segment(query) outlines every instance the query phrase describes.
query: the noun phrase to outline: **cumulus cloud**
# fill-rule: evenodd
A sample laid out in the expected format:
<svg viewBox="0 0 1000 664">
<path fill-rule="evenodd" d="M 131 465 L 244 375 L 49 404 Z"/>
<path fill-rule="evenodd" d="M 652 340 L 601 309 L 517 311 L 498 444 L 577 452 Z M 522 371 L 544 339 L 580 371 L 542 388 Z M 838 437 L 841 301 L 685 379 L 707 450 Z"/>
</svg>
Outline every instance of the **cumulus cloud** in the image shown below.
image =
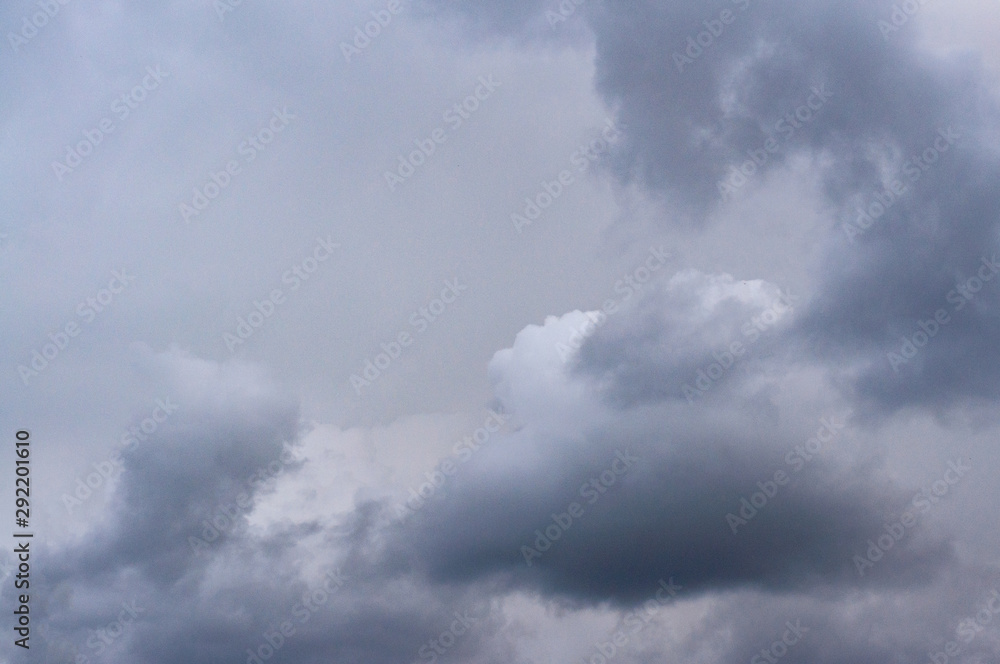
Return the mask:
<svg viewBox="0 0 1000 664">
<path fill-rule="evenodd" d="M 778 289 L 769 283 L 735 283 L 731 277 L 682 273 L 601 329 L 584 346 L 576 372 L 562 361 L 555 349 L 585 317 L 573 313 L 521 331 L 513 347 L 496 354 L 490 369 L 500 399 L 522 423 L 520 430 L 481 455 L 441 498 L 389 536 L 385 554 L 390 568 L 414 566 L 438 581 L 496 576 L 512 586 L 594 602 L 634 603 L 663 575 L 676 575 L 692 593 L 754 586 L 780 591 L 853 586 L 862 581 L 851 556 L 906 506 L 909 487 L 891 487 L 883 463 L 861 445 L 845 443 L 853 430 L 841 399 L 815 383 L 814 372 L 787 368 L 765 380 L 733 372 L 727 383 L 710 387 L 717 393 L 691 405 L 681 397 L 681 383 L 695 374 L 696 361 L 713 362 L 712 351 L 740 337 L 740 325 L 779 301 Z M 890 583 L 913 583 L 951 561 L 949 537 L 943 532 L 926 532 L 901 544 Z M 796 452 L 818 435 L 840 441 L 807 460 Z M 759 510 L 740 502 L 762 491 L 776 494 Z M 762 402 L 777 414 L 767 422 L 758 417 Z M 565 519 L 574 501 L 584 514 Z M 612 372 L 603 372 L 608 357 L 615 359 Z M 552 524 L 558 542 L 543 535 Z"/>
</svg>

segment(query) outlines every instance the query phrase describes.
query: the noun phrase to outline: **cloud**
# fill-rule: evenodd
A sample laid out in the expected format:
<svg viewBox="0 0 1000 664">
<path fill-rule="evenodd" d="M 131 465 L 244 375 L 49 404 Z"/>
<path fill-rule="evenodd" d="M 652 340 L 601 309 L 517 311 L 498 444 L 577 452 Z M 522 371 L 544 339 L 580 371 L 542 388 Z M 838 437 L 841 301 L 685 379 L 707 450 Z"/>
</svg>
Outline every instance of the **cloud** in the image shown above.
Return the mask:
<svg viewBox="0 0 1000 664">
<path fill-rule="evenodd" d="M 80 539 L 42 548 L 33 571 L 34 615 L 44 637 L 32 641 L 40 649 L 95 661 L 110 656 L 143 662 L 172 661 L 210 662 L 271 648 L 300 661 L 320 661 L 334 648 L 344 661 L 396 661 L 415 658 L 421 644 L 449 629 L 458 606 L 476 626 L 454 648 L 454 654 L 473 652 L 498 631 L 502 617 L 497 604 L 471 587 L 447 592 L 373 574 L 366 564 L 352 564 L 344 528 L 364 512 L 331 513 L 330 493 L 302 499 L 297 475 L 310 465 L 306 485 L 315 489 L 316 473 L 341 473 L 341 481 L 352 481 L 342 466 L 347 445 L 303 447 L 309 436 L 296 404 L 257 366 L 240 361 L 213 362 L 176 349 L 158 353 L 138 344 L 132 349 L 135 370 L 166 393 L 178 406 L 153 437 L 125 453 L 124 468 L 105 513 Z M 303 521 L 283 510 L 268 508 L 263 516 L 257 507 L 282 503 L 295 494 L 308 514 Z M 393 637 L 386 639 L 383 630 L 391 626 Z M 134 609 L 123 616 L 122 602 Z M 193 549 L 191 537 L 204 539 Z"/>
<path fill-rule="evenodd" d="M 891 486 L 883 461 L 860 446 L 841 444 L 850 429 L 837 394 L 817 386 L 811 371 L 780 366 L 765 379 L 738 374 L 694 405 L 680 398 L 680 383 L 719 346 L 739 337 L 739 321 L 757 316 L 778 300 L 778 288 L 766 283 L 736 283 L 731 277 L 682 273 L 607 324 L 583 345 L 581 365 L 573 372 L 560 359 L 555 345 L 569 336 L 583 314 L 569 314 L 522 330 L 512 348 L 497 353 L 489 369 L 500 400 L 521 425 L 519 430 L 472 462 L 473 466 L 406 523 L 384 534 L 386 569 L 415 569 L 441 584 L 495 577 L 507 586 L 590 603 L 613 602 L 625 606 L 637 601 L 664 575 L 674 575 L 690 594 L 752 587 L 784 592 L 852 587 L 863 582 L 851 558 L 903 511 L 914 490 Z M 900 543 L 894 552 L 893 575 L 879 578 L 878 584 L 918 584 L 951 561 L 950 535 L 932 528 Z M 824 421 L 841 422 L 826 453 L 807 463 L 793 452 L 816 436 Z M 772 418 L 759 418 L 762 404 L 775 412 Z M 742 501 L 764 501 L 759 510 Z M 572 502 L 584 513 L 573 518 Z"/>
<path fill-rule="evenodd" d="M 596 88 L 617 112 L 626 136 L 616 149 L 615 169 L 622 183 L 637 183 L 664 203 L 666 224 L 704 223 L 738 188 L 755 186 L 797 154 L 805 156 L 820 175 L 829 224 L 817 288 L 790 343 L 801 343 L 801 351 L 849 367 L 841 381 L 877 411 L 917 404 L 947 406 L 967 397 L 995 400 L 1000 393 L 991 358 L 996 354 L 987 331 L 997 324 L 1000 296 L 991 286 L 903 371 L 894 371 L 888 355 L 941 307 L 954 311 L 949 295 L 1000 249 L 995 179 L 1000 163 L 991 146 L 1000 110 L 979 56 L 972 52 L 930 52 L 913 20 L 886 34 L 898 4 L 889 0 L 797 3 L 794 7 L 743 0 L 714 9 L 697 2 L 606 2 L 591 4 L 585 15 L 596 42 Z M 501 30 L 515 31 L 532 12 L 527 5 L 490 7 L 465 2 L 451 8 Z M 866 232 L 856 224 L 869 209 L 875 216 Z"/>
<path fill-rule="evenodd" d="M 136 566 L 142 573 L 165 583 L 173 583 L 189 571 L 192 551 L 188 536 L 201 534 L 204 520 L 212 520 L 220 505 L 235 503 L 239 493 L 253 494 L 254 486 L 247 481 L 253 473 L 280 457 L 286 447 L 295 445 L 300 433 L 297 405 L 279 394 L 258 368 L 237 362 L 222 364 L 199 359 L 178 350 L 156 353 L 141 345 L 134 348 L 136 366 L 176 404 L 176 411 L 164 421 L 154 437 L 123 452 L 124 468 L 103 523 L 58 556 L 61 571 L 52 575 L 57 583 L 62 575 L 88 574 L 96 578 L 117 574 L 122 568 Z"/>
<path fill-rule="evenodd" d="M 677 274 L 657 290 L 636 303 L 628 318 L 616 317 L 587 341 L 573 367 L 578 373 L 591 376 L 599 382 L 606 396 L 621 404 L 632 405 L 643 402 L 682 399 L 691 402 L 727 381 L 728 376 L 740 373 L 746 359 L 774 353 L 777 344 L 793 319 L 797 298 L 762 280 L 737 281 L 730 275 L 706 275 L 690 269 Z"/>
</svg>

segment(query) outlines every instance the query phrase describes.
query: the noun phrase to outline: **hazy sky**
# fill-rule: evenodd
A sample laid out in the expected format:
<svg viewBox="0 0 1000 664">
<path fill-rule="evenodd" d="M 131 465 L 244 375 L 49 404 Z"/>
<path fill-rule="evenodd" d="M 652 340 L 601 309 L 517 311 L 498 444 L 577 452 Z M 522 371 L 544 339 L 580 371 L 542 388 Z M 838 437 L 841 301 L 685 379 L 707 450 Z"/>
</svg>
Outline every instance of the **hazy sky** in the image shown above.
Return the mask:
<svg viewBox="0 0 1000 664">
<path fill-rule="evenodd" d="M 1 661 L 61 664 L 479 663 L 535 664 L 989 662 L 1000 656 L 999 404 L 1000 390 L 1000 4 L 993 1 L 779 0 L 386 0 L 332 3 L 213 0 L 142 3 L 21 0 L 0 6 L 0 318 L 0 412 L 10 470 L 16 430 L 32 433 L 31 650 L 14 646 L 14 538 L 0 542 Z M 15 473 L 0 476 L 12 514 Z"/>
</svg>

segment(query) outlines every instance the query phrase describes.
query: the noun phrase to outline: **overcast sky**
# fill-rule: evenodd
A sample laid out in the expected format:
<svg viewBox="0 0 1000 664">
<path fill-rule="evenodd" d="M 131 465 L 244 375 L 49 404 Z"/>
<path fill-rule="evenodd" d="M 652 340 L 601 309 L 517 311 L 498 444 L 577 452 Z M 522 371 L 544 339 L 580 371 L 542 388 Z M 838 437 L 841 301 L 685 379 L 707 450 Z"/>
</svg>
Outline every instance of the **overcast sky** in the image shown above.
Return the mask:
<svg viewBox="0 0 1000 664">
<path fill-rule="evenodd" d="M 471 663 L 532 664 L 990 662 L 1000 657 L 1000 453 L 1000 187 L 1000 4 L 991 0 L 714 0 L 425 0 L 88 2 L 19 0 L 0 6 L 0 359 L 0 409 L 6 448 L 0 491 L 14 512 L 14 432 L 31 431 L 31 650 L 14 646 L 14 538 L 0 542 L 0 661 L 54 664 Z"/>
</svg>

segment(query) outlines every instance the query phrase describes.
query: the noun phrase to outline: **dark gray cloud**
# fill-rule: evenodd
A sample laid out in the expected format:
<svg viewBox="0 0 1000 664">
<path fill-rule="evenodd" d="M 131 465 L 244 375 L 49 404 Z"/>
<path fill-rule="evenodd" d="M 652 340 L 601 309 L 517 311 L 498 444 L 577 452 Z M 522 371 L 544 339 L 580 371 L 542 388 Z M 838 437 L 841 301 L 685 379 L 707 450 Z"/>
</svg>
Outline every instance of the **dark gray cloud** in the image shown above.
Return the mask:
<svg viewBox="0 0 1000 664">
<path fill-rule="evenodd" d="M 968 397 L 995 400 L 1000 392 L 994 368 L 998 360 L 991 338 L 1000 317 L 1000 292 L 997 288 L 998 204 L 994 188 L 980 179 L 998 171 L 996 160 L 974 146 L 980 141 L 973 130 L 964 135 L 963 141 L 911 187 L 902 200 L 853 244 L 844 242 L 830 250 L 824 287 L 815 297 L 808 315 L 803 318 L 799 336 L 805 341 L 804 350 L 858 366 L 852 383 L 858 397 L 888 409 L 915 404 L 953 406 Z M 857 208 L 879 202 L 867 191 L 859 206 L 846 212 L 854 223 L 860 215 Z M 929 131 L 925 141 L 929 146 L 935 135 Z"/>
<path fill-rule="evenodd" d="M 260 469 L 281 458 L 283 451 L 295 444 L 299 434 L 297 405 L 276 395 L 252 366 L 223 367 L 177 353 L 156 355 L 140 347 L 136 349 L 141 370 L 171 395 L 165 403 L 175 408 L 154 437 L 125 450 L 122 475 L 111 503 L 106 525 L 95 530 L 86 541 L 75 544 L 70 559 L 60 558 L 63 573 L 71 577 L 80 574 L 96 577 L 118 573 L 122 567 L 133 567 L 166 583 L 174 582 L 188 570 L 193 550 L 188 537 L 202 535 L 204 521 L 215 519 L 223 507 L 235 505 L 241 493 L 249 498 L 242 501 L 249 507 L 257 487 L 251 479 Z M 243 524 L 247 507 L 239 509 L 234 519 Z"/>
<path fill-rule="evenodd" d="M 843 445 L 852 428 L 829 403 L 825 421 L 840 424 L 818 434 L 839 443 L 826 443 L 827 454 L 806 459 L 794 450 L 815 444 L 822 410 L 811 424 L 801 414 L 819 407 L 815 402 L 775 396 L 799 379 L 792 371 L 764 381 L 735 371 L 690 405 L 681 396 L 681 381 L 694 381 L 695 367 L 683 361 L 673 370 L 667 359 L 694 357 L 711 363 L 714 345 L 728 346 L 727 331 L 742 339 L 728 322 L 757 315 L 779 297 L 773 286 L 688 275 L 646 298 L 651 301 L 620 314 L 584 350 L 619 360 L 609 376 L 570 375 L 554 346 L 574 328 L 573 317 L 549 321 L 543 329 L 521 333 L 513 348 L 498 354 L 491 369 L 502 403 L 523 417 L 524 428 L 487 452 L 438 499 L 386 534 L 385 554 L 387 570 L 417 570 L 442 583 L 496 576 L 508 585 L 593 603 L 612 601 L 624 606 L 639 601 L 664 573 L 683 579 L 689 593 L 755 587 L 777 592 L 867 585 L 852 558 L 907 508 L 916 489 L 892 486 L 879 457 Z M 918 584 L 933 577 L 951 561 L 951 535 L 932 528 L 899 544 L 892 575 L 878 577 L 877 584 Z M 609 408 L 598 385 L 612 391 L 636 381 L 638 391 L 658 374 L 666 403 L 654 407 L 613 399 Z M 576 501 L 585 513 L 554 529 L 559 540 L 543 553 L 535 540 Z M 701 334 L 697 339 L 677 330 L 676 320 L 692 321 Z M 676 319 L 649 324 L 648 309 L 656 307 Z M 670 343 L 649 342 L 649 329 L 661 330 Z M 604 473 L 614 483 L 605 487 L 587 484 Z M 768 502 L 759 512 L 741 499 Z M 530 546 L 542 554 L 536 558 L 521 547 Z M 565 379 L 539 380 L 563 372 Z M 770 419 L 759 417 L 768 408 L 775 413 Z M 760 492 L 776 492 L 769 501 Z"/>
<path fill-rule="evenodd" d="M 898 30 L 887 30 L 898 4 L 890 0 L 786 5 L 749 0 L 708 6 L 695 2 L 605 2 L 588 3 L 586 16 L 596 40 L 596 86 L 627 129 L 616 155 L 618 176 L 662 197 L 671 225 L 686 219 L 700 225 L 721 201 L 760 185 L 768 173 L 800 153 L 812 159 L 822 174 L 823 190 L 832 214 L 825 259 L 816 269 L 821 283 L 790 343 L 801 343 L 801 351 L 853 366 L 845 385 L 888 411 L 909 404 L 952 404 L 968 397 L 995 399 L 1000 394 L 990 333 L 997 325 L 999 293 L 989 284 L 960 313 L 958 301 L 947 297 L 997 251 L 1000 204 L 992 183 L 1000 165 L 990 145 L 1000 110 L 979 56 L 973 52 L 931 53 L 920 41 L 921 32 L 909 17 Z M 888 357 L 941 307 L 956 314 L 945 330 L 898 372 Z M 530 12 L 527 6 L 508 8 L 516 23 L 492 20 L 496 9 L 465 3 L 453 8 L 501 30 L 515 30 Z M 858 228 L 859 210 L 875 210 L 871 229 Z M 732 174 L 750 160 L 749 178 Z M 889 202 L 880 214 L 877 195 Z M 543 14 L 547 5 L 538 2 L 534 13 Z"/>
<path fill-rule="evenodd" d="M 281 657 L 306 662 L 328 661 L 329 651 L 348 662 L 413 660 L 425 643 L 451 628 L 458 610 L 470 626 L 458 624 L 463 637 L 449 649 L 457 656 L 488 648 L 503 624 L 492 599 L 471 587 L 430 593 L 424 588 L 374 575 L 365 563 L 337 553 L 348 543 L 331 523 L 277 521 L 262 531 L 247 524 L 257 505 L 275 486 L 261 481 L 259 473 L 298 449 L 303 431 L 296 406 L 258 369 L 242 362 L 220 364 L 195 358 L 176 350 L 158 354 L 140 346 L 135 349 L 136 371 L 171 394 L 177 408 L 156 432 L 156 436 L 125 455 L 124 469 L 105 514 L 83 538 L 61 547 L 48 546 L 37 552 L 31 590 L 36 598 L 36 650 L 46 662 L 83 656 L 94 662 L 111 656 L 137 662 L 247 660 L 246 649 L 275 648 Z M 285 460 L 282 472 L 293 477 L 301 463 Z M 221 534 L 206 533 L 205 521 L 213 523 Z M 318 544 L 303 551 L 302 542 L 313 540 Z M 205 538 L 196 550 L 190 537 Z"/>
<path fill-rule="evenodd" d="M 916 34 L 905 30 L 890 43 L 882 37 L 876 22 L 891 13 L 892 2 L 799 3 L 793 7 L 750 1 L 707 7 L 699 3 L 603 3 L 594 24 L 598 47 L 597 89 L 621 108 L 622 118 L 631 129 L 623 173 L 663 192 L 675 208 L 700 213 L 720 200 L 718 182 L 726 180 L 730 166 L 740 166 L 772 137 L 780 147 L 759 170 L 767 172 L 800 151 L 834 160 L 829 188 L 836 199 L 870 182 L 877 170 L 867 151 L 888 142 L 905 150 L 914 149 L 941 124 L 957 123 L 964 105 L 954 95 L 978 82 L 974 68 L 940 63 L 913 46 Z M 701 32 L 711 37 L 707 46 L 696 46 Z M 729 10 L 732 23 L 721 22 L 721 10 Z M 795 112 L 810 103 L 814 114 L 807 109 L 796 119 Z M 813 95 L 823 90 L 825 101 Z"/>
</svg>

